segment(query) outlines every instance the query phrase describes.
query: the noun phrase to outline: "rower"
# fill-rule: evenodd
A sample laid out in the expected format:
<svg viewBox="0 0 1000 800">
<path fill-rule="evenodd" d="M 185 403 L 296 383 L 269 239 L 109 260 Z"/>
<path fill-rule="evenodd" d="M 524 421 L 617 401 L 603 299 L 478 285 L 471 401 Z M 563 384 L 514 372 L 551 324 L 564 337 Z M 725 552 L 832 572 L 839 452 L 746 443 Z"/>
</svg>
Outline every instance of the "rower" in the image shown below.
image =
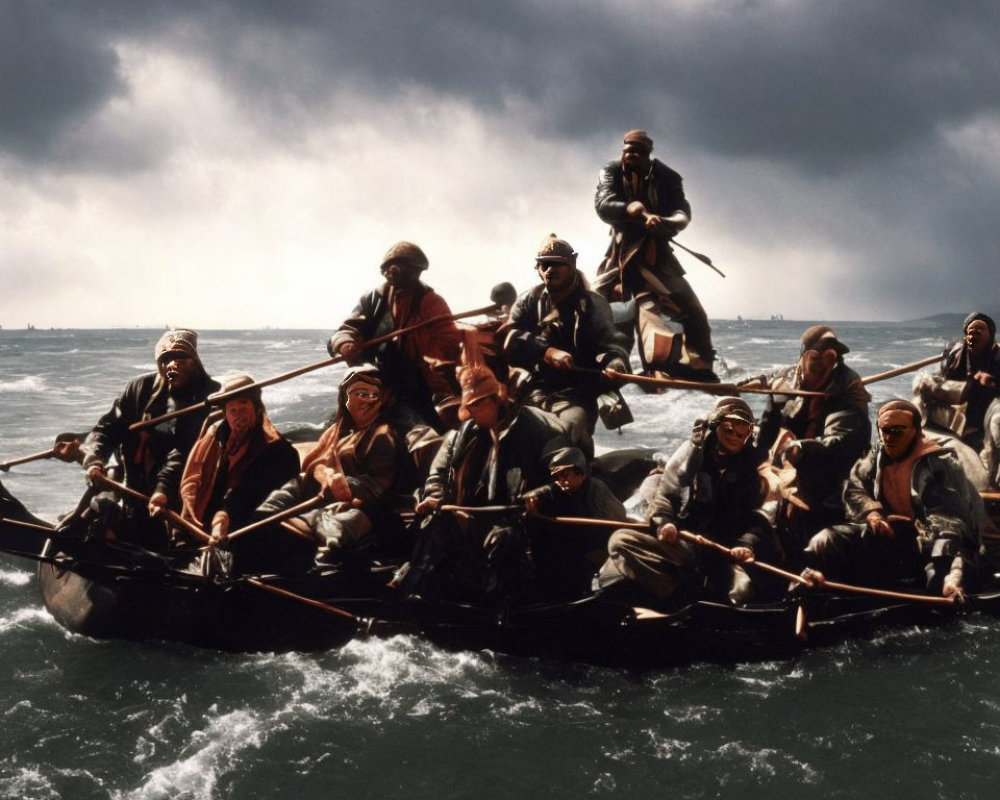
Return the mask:
<svg viewBox="0 0 1000 800">
<path fill-rule="evenodd" d="M 802 335 L 798 363 L 770 377 L 768 383 L 772 389 L 790 388 L 823 392 L 823 396 L 809 397 L 774 394 L 769 397 L 758 429 L 756 445 L 759 456 L 777 470 L 785 471 L 794 467 L 794 502 L 786 495 L 778 500 L 774 521 L 787 556 L 794 562 L 811 536 L 820 529 L 844 520 L 841 498 L 843 484 L 853 464 L 869 448 L 871 435 L 868 407 L 870 397 L 857 373 L 845 364 L 843 356 L 850 351 L 830 326 L 817 325 L 809 328 Z"/>
<path fill-rule="evenodd" d="M 878 410 L 877 421 L 880 444 L 853 466 L 844 496 L 848 522 L 824 529 L 813 537 L 805 550 L 806 565 L 828 577 L 879 586 L 903 583 L 920 586 L 930 592 L 960 599 L 975 586 L 981 524 L 984 517 L 983 501 L 966 476 L 955 453 L 924 434 L 918 407 L 906 400 L 890 400 Z"/>
<path fill-rule="evenodd" d="M 779 594 L 782 586 L 767 573 L 749 573 L 742 565 L 754 559 L 769 563 L 780 561 L 780 546 L 771 526 L 761 510 L 766 488 L 757 470 L 761 460 L 750 441 L 754 425 L 753 412 L 741 398 L 727 397 L 718 401 L 707 419 L 696 421 L 691 439 L 683 443 L 665 465 L 655 492 L 647 507 L 647 521 L 656 535 L 628 529 L 615 530 L 608 543 L 608 557 L 595 579 L 595 586 L 601 593 L 625 591 L 639 601 L 668 607 L 700 598 L 704 594 L 724 598 L 736 606 Z M 731 555 L 693 544 L 683 533 L 700 535 L 730 550 Z"/>
<path fill-rule="evenodd" d="M 102 492 L 92 497 L 89 510 L 81 513 L 99 526 L 101 535 L 112 529 L 116 537 L 154 549 L 165 549 L 169 543 L 165 525 L 150 524 L 150 512 L 177 507 L 179 483 L 186 458 L 208 413 L 208 407 L 143 428 L 131 430 L 133 424 L 201 403 L 221 386 L 205 372 L 197 351 L 198 333 L 187 328 L 165 332 L 155 345 L 154 356 L 158 371 L 140 376 L 127 384 L 108 412 L 101 417 L 82 445 L 83 465 L 90 483 L 105 475 L 113 459 L 121 467 L 126 487 L 149 497 L 148 505 L 128 497 L 118 499 L 110 492 Z M 61 524 L 72 529 L 80 517 L 74 514 Z"/>
<path fill-rule="evenodd" d="M 552 234 L 543 241 L 535 259 L 536 269 L 542 282 L 519 297 L 511 309 L 503 351 L 512 367 L 518 367 L 528 372 L 527 386 L 521 390 L 524 402 L 555 414 L 568 427 L 571 440 L 590 458 L 594 454 L 593 434 L 598 416 L 598 399 L 611 385 L 599 372 L 606 369 L 627 373 L 628 354 L 622 334 L 614 327 L 610 306 L 604 298 L 589 290 L 576 265 L 577 253 L 568 242 Z"/>
<path fill-rule="evenodd" d="M 361 297 L 351 315 L 330 338 L 327 348 L 331 356 L 343 356 L 351 365 L 372 361 L 380 370 L 388 392 L 395 396 L 393 415 L 407 432 L 418 424 L 428 425 L 440 433 L 453 426 L 454 420 L 441 418 L 445 408 L 454 407 L 449 401 L 458 393 L 453 373 L 460 354 L 461 335 L 453 320 L 447 302 L 420 279 L 421 273 L 428 269 L 429 261 L 422 249 L 412 242 L 402 241 L 392 246 L 383 257 L 380 269 L 385 283 Z M 363 348 L 365 340 L 439 317 L 438 321 L 405 334 L 395 341 L 385 342 L 371 352 Z"/>
</svg>

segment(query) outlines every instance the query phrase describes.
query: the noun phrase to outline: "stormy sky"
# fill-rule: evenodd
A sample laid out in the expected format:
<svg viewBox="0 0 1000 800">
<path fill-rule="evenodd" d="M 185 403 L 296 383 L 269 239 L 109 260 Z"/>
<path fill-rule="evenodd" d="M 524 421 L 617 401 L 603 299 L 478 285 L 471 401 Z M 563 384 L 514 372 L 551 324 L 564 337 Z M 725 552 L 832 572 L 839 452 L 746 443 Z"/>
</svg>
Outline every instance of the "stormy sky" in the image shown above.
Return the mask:
<svg viewBox="0 0 1000 800">
<path fill-rule="evenodd" d="M 991 1 L 889 0 L 733 0 L 593 0 L 254 1 L 0 0 L 0 326 L 188 325 L 196 328 L 331 327 L 377 282 L 382 252 L 401 238 L 419 242 L 432 262 L 425 277 L 457 311 L 483 305 L 493 284 L 508 279 L 521 291 L 534 283 L 533 256 L 542 237 L 554 231 L 578 248 L 582 270 L 592 276 L 607 244 L 607 230 L 593 212 L 593 194 L 599 167 L 619 154 L 624 130 L 647 128 L 657 156 L 683 174 L 694 222 L 677 240 L 710 256 L 726 279 L 681 253 L 692 283 L 713 318 L 898 319 L 1000 306 L 995 286 L 1000 175 L 1000 4 Z"/>
</svg>

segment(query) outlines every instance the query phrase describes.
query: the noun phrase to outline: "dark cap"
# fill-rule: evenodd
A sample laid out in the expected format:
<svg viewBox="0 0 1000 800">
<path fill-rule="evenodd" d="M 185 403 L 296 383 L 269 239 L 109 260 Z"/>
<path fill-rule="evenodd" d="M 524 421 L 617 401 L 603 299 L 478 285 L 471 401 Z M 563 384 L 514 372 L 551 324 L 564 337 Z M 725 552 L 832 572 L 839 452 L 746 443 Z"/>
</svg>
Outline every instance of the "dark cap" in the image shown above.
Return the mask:
<svg viewBox="0 0 1000 800">
<path fill-rule="evenodd" d="M 732 419 L 744 422 L 752 426 L 755 422 L 753 413 L 748 404 L 740 398 L 736 397 L 726 397 L 721 399 L 717 402 L 710 419 L 711 425 L 716 425 L 725 419 Z"/>
<path fill-rule="evenodd" d="M 238 373 L 222 378 L 219 392 L 214 393 L 207 398 L 207 402 L 211 404 L 223 404 L 233 399 L 244 397 L 251 399 L 258 407 L 262 403 L 260 387 L 254 386 L 254 380 L 249 374 Z M 245 387 L 247 391 L 237 391 Z M 236 393 L 229 396 L 230 392 Z"/>
<path fill-rule="evenodd" d="M 876 417 L 877 419 L 882 417 L 884 413 L 895 411 L 904 411 L 908 412 L 912 415 L 914 422 L 914 426 L 919 430 L 922 425 L 922 418 L 920 410 L 915 404 L 904 399 L 897 398 L 884 403 L 878 410 Z"/>
<path fill-rule="evenodd" d="M 568 242 L 558 237 L 555 233 L 551 233 L 542 243 L 536 257 L 536 262 L 563 262 L 575 265 L 578 254 Z"/>
<path fill-rule="evenodd" d="M 549 473 L 554 475 L 563 470 L 571 468 L 576 469 L 585 474 L 587 473 L 587 461 L 582 451 L 576 447 L 563 447 L 554 451 L 549 460 Z"/>
<path fill-rule="evenodd" d="M 648 152 L 652 151 L 653 147 L 653 141 L 645 130 L 636 129 L 628 131 L 624 136 L 623 143 L 626 146 L 632 145 L 640 147 L 644 149 Z"/>
<path fill-rule="evenodd" d="M 833 349 L 839 356 L 850 352 L 849 348 L 838 340 L 836 333 L 830 326 L 817 325 L 809 328 L 802 334 L 800 354 L 810 350 L 821 352 L 827 349 Z"/>
<path fill-rule="evenodd" d="M 163 334 L 156 344 L 154 350 L 154 357 L 158 363 L 166 356 L 175 354 L 190 358 L 198 359 L 197 350 L 198 335 L 195 331 L 187 329 L 174 329 Z"/>
<path fill-rule="evenodd" d="M 408 241 L 402 241 L 395 244 L 386 252 L 379 269 L 384 270 L 388 264 L 398 261 L 406 263 L 421 270 L 427 270 L 429 263 L 427 257 L 420 247 L 413 243 Z"/>
</svg>

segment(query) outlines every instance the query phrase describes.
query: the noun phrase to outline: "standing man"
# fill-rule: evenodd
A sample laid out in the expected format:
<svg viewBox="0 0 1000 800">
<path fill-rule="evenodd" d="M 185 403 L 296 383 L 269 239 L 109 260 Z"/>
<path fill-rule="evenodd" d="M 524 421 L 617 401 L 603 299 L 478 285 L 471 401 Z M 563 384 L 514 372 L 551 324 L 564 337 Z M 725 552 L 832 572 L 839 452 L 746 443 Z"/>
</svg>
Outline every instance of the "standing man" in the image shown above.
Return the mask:
<svg viewBox="0 0 1000 800">
<path fill-rule="evenodd" d="M 449 427 L 439 414 L 436 407 L 458 394 L 453 372 L 460 356 L 461 334 L 452 319 L 440 319 L 369 351 L 364 348 L 364 341 L 436 318 L 449 317 L 451 312 L 445 300 L 419 279 L 430 263 L 421 248 L 411 242 L 403 241 L 392 246 L 386 253 L 380 266 L 385 282 L 361 298 L 350 316 L 330 338 L 327 348 L 331 356 L 343 356 L 351 366 L 370 361 L 377 366 L 396 405 L 391 415 L 407 430 L 422 422 L 441 433 Z"/>
<path fill-rule="evenodd" d="M 651 156 L 653 142 L 644 130 L 632 130 L 625 134 L 621 158 L 606 164 L 600 173 L 595 199 L 595 208 L 600 218 L 611 225 L 611 242 L 598 272 L 595 289 L 610 301 L 636 300 L 640 355 L 646 371 L 660 370 L 681 377 L 717 382 L 712 366 L 715 354 L 706 312 L 684 276 L 685 272 L 675 257 L 670 243 L 675 235 L 686 228 L 691 218 L 691 208 L 684 194 L 681 175 Z M 661 319 L 663 313 L 684 324 L 684 348 L 673 347 L 671 332 Z"/>
<path fill-rule="evenodd" d="M 120 509 L 113 494 L 102 492 L 93 498 L 91 506 L 118 537 L 155 548 L 163 548 L 167 542 L 165 526 L 150 524 L 149 511 L 176 505 L 180 480 L 185 461 L 209 412 L 206 407 L 154 425 L 133 430 L 132 425 L 201 403 L 221 386 L 206 373 L 197 353 L 197 333 L 191 330 L 178 329 L 166 332 L 155 345 L 156 372 L 143 375 L 129 382 L 106 414 L 102 416 L 82 445 L 83 463 L 89 482 L 105 473 L 113 457 L 124 472 L 125 485 L 150 497 L 150 508 L 128 497 L 122 499 Z"/>
<path fill-rule="evenodd" d="M 512 307 L 507 325 L 509 331 L 504 342 L 504 351 L 510 366 L 524 368 L 530 375 L 524 402 L 554 413 L 568 428 L 571 441 L 589 457 L 593 456 L 593 434 L 598 414 L 598 397 L 605 391 L 606 379 L 598 373 L 602 370 L 627 371 L 628 354 L 621 334 L 614 325 L 609 304 L 603 297 L 589 290 L 576 265 L 577 253 L 569 243 L 552 233 L 543 243 L 536 257 L 536 267 L 542 283 L 521 295 Z"/>
<path fill-rule="evenodd" d="M 822 530 L 811 539 L 805 553 L 807 566 L 821 570 L 823 575 L 877 585 L 914 582 L 934 593 L 961 600 L 974 583 L 983 511 L 981 498 L 967 478 L 955 453 L 923 435 L 919 408 L 905 400 L 891 400 L 879 409 L 877 419 L 880 445 L 856 463 L 851 472 L 844 498 L 849 523 Z"/>
<path fill-rule="evenodd" d="M 756 445 L 760 457 L 776 467 L 795 467 L 795 495 L 801 506 L 782 500 L 778 508 L 777 528 L 788 557 L 795 561 L 814 532 L 843 520 L 842 487 L 853 465 L 869 448 L 871 436 L 871 424 L 868 414 L 870 397 L 856 372 L 844 363 L 843 356 L 850 351 L 830 326 L 817 325 L 807 329 L 802 336 L 799 363 L 771 377 L 771 389 L 798 389 L 823 393 L 815 396 L 797 396 L 772 394 L 762 415 Z"/>
</svg>

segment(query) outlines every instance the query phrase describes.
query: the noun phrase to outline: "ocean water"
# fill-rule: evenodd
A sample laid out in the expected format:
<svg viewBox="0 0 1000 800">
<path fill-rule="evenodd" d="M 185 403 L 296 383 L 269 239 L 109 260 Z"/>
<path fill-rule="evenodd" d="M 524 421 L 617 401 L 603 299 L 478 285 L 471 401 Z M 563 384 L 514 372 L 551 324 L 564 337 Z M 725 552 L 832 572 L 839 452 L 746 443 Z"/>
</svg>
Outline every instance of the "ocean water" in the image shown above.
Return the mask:
<svg viewBox="0 0 1000 800">
<path fill-rule="evenodd" d="M 1000 622 L 972 615 L 940 629 L 902 628 L 781 661 L 636 672 L 502 656 L 489 652 L 446 652 L 413 637 L 360 641 L 323 654 L 235 655 L 158 642 L 97 641 L 65 632 L 41 607 L 31 564 L 0 554 L 0 798 L 340 798 L 674 797 L 841 797 L 982 798 L 995 796 L 1000 753 Z M 59 431 L 87 431 L 129 378 L 150 369 L 157 330 L 0 331 L 0 460 L 45 450 Z M 215 376 L 242 370 L 264 379 L 325 358 L 325 331 L 203 331 L 199 350 Z M 834 323 L 851 350 L 846 360 L 864 376 L 936 354 L 961 326 L 927 323 Z M 598 431 L 602 449 L 644 444 L 671 453 L 714 399 L 694 391 L 645 396 L 631 387 L 625 391 L 637 421 L 620 434 Z M 794 362 L 804 322 L 715 322 L 716 345 L 733 380 Z M 78 466 L 43 460 L 11 469 L 2 482 L 38 514 L 51 520 L 71 507 L 85 486 Z M 280 429 L 321 424 L 333 407 L 339 370 L 329 367 L 265 389 L 264 401 Z M 873 384 L 874 403 L 909 394 L 912 375 Z M 749 398 L 758 413 L 764 400 Z"/>
</svg>

